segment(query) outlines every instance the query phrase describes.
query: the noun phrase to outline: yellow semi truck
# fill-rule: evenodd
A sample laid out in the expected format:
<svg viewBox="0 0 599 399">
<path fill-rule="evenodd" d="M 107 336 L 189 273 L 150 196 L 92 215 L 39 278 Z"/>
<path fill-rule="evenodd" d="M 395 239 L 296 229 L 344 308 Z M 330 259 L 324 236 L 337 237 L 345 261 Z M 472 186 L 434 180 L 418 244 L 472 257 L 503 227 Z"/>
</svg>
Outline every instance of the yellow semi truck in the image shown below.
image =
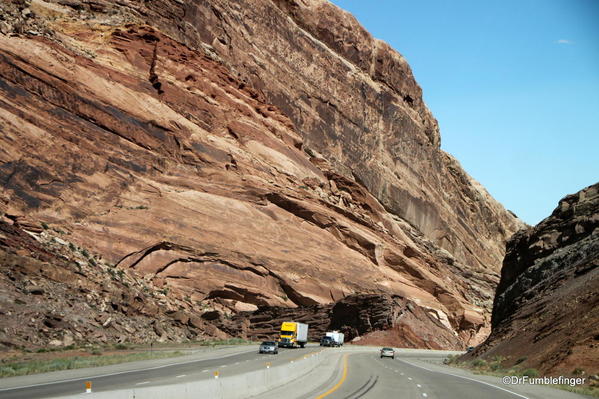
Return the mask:
<svg viewBox="0 0 599 399">
<path fill-rule="evenodd" d="M 284 347 L 293 348 L 299 346 L 303 348 L 308 341 L 308 325 L 306 324 L 295 322 L 283 322 L 281 326 L 280 337 L 278 344 L 279 347 Z"/>
</svg>

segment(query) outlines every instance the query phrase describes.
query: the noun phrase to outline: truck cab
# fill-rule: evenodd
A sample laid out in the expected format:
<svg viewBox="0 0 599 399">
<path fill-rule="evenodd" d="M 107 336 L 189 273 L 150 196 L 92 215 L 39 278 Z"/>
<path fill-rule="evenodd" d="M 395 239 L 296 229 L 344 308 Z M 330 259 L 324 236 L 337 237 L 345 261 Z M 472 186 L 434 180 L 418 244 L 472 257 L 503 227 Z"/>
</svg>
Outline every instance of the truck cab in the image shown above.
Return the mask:
<svg viewBox="0 0 599 399">
<path fill-rule="evenodd" d="M 298 346 L 304 347 L 307 342 L 307 334 L 308 326 L 305 324 L 294 322 L 283 322 L 281 326 L 279 344 L 278 342 L 279 347 L 287 347 L 292 348 Z"/>
</svg>

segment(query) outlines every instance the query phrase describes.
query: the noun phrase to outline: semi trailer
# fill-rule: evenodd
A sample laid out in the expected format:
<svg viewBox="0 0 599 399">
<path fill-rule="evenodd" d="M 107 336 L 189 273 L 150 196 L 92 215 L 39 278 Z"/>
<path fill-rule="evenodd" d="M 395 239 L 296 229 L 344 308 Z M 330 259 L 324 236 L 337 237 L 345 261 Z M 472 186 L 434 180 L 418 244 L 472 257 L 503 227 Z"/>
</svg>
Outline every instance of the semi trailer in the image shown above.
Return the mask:
<svg viewBox="0 0 599 399">
<path fill-rule="evenodd" d="M 281 326 L 280 337 L 278 344 L 279 347 L 284 347 L 293 348 L 299 346 L 303 348 L 308 341 L 308 325 L 306 324 L 295 322 L 283 322 Z"/>
</svg>

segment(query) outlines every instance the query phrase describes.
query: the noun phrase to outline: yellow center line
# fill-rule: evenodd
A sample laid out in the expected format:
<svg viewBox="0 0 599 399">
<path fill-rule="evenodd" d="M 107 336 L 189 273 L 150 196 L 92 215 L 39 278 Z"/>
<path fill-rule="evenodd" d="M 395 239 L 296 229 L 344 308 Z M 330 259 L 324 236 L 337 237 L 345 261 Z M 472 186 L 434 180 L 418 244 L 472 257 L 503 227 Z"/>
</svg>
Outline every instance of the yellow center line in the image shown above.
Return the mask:
<svg viewBox="0 0 599 399">
<path fill-rule="evenodd" d="M 347 359 L 349 354 L 345 354 L 344 357 L 344 363 L 342 376 L 341 378 L 336 385 L 326 392 L 322 394 L 315 398 L 316 399 L 321 399 L 329 395 L 339 389 L 346 379 L 347 375 L 348 365 Z"/>
</svg>

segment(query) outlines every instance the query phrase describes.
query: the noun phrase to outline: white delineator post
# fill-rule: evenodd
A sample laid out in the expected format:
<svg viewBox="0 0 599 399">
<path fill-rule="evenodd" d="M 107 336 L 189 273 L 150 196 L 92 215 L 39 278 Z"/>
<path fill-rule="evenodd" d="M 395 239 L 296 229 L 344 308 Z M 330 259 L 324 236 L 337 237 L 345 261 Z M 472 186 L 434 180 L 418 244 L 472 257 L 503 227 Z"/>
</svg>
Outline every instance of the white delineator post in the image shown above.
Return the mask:
<svg viewBox="0 0 599 399">
<path fill-rule="evenodd" d="M 92 393 L 92 382 L 90 381 L 86 381 L 85 384 L 85 389 L 86 389 L 85 393 Z"/>
</svg>

